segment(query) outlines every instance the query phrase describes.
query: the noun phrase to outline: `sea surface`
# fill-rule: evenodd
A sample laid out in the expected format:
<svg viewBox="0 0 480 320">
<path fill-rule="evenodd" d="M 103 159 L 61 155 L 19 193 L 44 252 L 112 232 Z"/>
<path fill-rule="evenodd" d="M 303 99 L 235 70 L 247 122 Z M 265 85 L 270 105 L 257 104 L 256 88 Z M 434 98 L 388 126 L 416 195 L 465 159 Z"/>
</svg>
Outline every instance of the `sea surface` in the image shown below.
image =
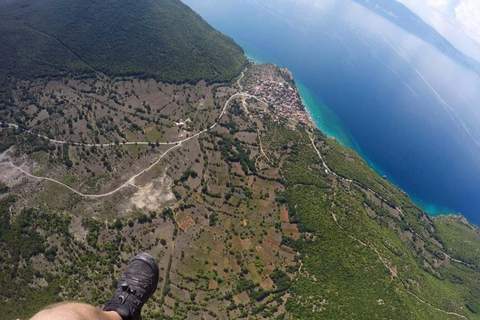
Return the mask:
<svg viewBox="0 0 480 320">
<path fill-rule="evenodd" d="M 452 60 L 432 46 L 357 3 L 349 0 L 182 0 L 213 26 L 239 43 L 249 57 L 258 62 L 272 62 L 290 69 L 294 74 L 307 108 L 318 127 L 329 136 L 334 137 L 344 145 L 357 151 L 376 171 L 407 192 L 418 205 L 431 215 L 461 213 L 474 223 L 480 226 L 480 79 L 478 74 Z"/>
</svg>

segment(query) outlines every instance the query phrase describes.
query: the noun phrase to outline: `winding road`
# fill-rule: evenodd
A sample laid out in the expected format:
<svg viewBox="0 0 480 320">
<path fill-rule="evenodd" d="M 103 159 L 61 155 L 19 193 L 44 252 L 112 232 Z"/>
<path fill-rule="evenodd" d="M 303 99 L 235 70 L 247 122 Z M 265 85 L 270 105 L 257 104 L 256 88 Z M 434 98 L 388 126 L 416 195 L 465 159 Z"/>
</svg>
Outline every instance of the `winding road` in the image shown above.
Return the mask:
<svg viewBox="0 0 480 320">
<path fill-rule="evenodd" d="M 353 183 L 362 188 L 367 190 L 373 194 L 380 200 L 390 206 L 393 205 L 388 201 L 382 197 L 376 192 L 357 181 L 349 179 L 344 178 L 340 176 L 329 168 L 320 152 L 316 146 L 314 138 L 312 132 L 308 131 L 308 134 L 313 147 L 320 159 L 325 170 L 327 174 L 331 174 L 340 180 L 350 183 Z M 345 232 L 347 236 L 355 240 L 361 244 L 361 245 L 369 247 L 376 252 L 377 255 L 384 266 L 391 272 L 391 267 L 387 264 L 385 260 L 380 254 L 378 250 L 372 245 L 367 244 L 356 238 L 350 235 L 339 225 L 337 220 L 334 214 L 332 212 L 332 217 L 338 227 Z M 448 311 L 438 308 L 434 306 L 428 302 L 422 299 L 408 289 L 404 282 L 400 279 L 406 290 L 409 294 L 413 296 L 421 302 L 440 312 L 458 317 L 467 320 L 469 319 L 463 315 L 453 312 Z M 446 258 L 450 259 L 451 261 L 463 264 L 470 267 L 474 266 L 464 261 L 452 258 L 450 255 L 442 251 Z M 405 221 L 412 232 L 422 239 L 423 241 L 427 241 L 411 227 L 406 219 L 403 221 Z M 396 210 L 405 218 L 403 211 L 398 207 L 394 206 L 392 207 Z"/>
<path fill-rule="evenodd" d="M 129 186 L 135 187 L 134 180 L 157 165 L 166 155 L 183 144 L 215 128 L 225 113 L 232 100 L 238 97 L 242 97 L 251 98 L 268 105 L 265 101 L 245 92 L 237 92 L 230 97 L 225 103 L 223 108 L 215 123 L 208 128 L 180 141 L 163 143 L 158 143 L 161 145 L 174 145 L 163 153 L 149 166 L 131 177 L 123 184 L 117 188 L 109 192 L 102 194 L 84 194 L 61 182 L 55 179 L 33 175 L 22 168 L 10 162 L 4 162 L 0 164 L 9 166 L 19 171 L 29 177 L 33 179 L 49 181 L 61 185 L 79 196 L 87 198 L 99 198 L 109 196 L 114 194 Z M 128 142 L 99 144 L 77 143 L 52 139 L 47 137 L 22 128 L 15 124 L 0 122 L 0 126 L 20 129 L 56 144 L 67 144 L 75 146 L 87 146 L 106 147 L 118 145 L 148 145 L 152 142 Z M 331 174 L 340 180 L 358 185 L 360 187 L 366 189 L 372 193 L 383 202 L 391 206 L 393 205 L 377 193 L 357 181 L 345 178 L 340 176 L 329 168 L 315 143 L 314 134 L 308 130 L 309 137 L 313 147 L 320 159 L 327 174 Z M 438 311 L 464 319 L 468 320 L 468 318 L 460 314 L 440 309 L 425 301 L 407 289 L 406 291 L 420 301 Z M 455 262 L 470 266 L 468 263 L 453 258 L 443 252 L 446 257 Z M 244 76 L 243 71 L 236 83 L 241 91 L 244 91 L 240 82 Z M 400 207 L 393 206 L 403 217 L 404 215 Z M 358 239 L 346 234 L 365 246 L 369 246 Z M 374 248 L 380 260 L 385 264 L 379 252 Z M 339 228 L 341 228 L 338 224 L 336 217 L 333 214 L 333 218 Z M 420 235 L 410 228 L 415 233 L 421 237 Z M 386 264 L 385 266 L 390 269 Z"/>
<path fill-rule="evenodd" d="M 10 161 L 8 162 L 0 163 L 0 165 L 9 166 L 19 171 L 29 177 L 33 179 L 49 181 L 61 185 L 79 196 L 87 198 L 97 198 L 106 197 L 114 194 L 129 186 L 135 187 L 134 183 L 135 179 L 154 167 L 169 153 L 183 144 L 199 136 L 204 133 L 213 129 L 217 126 L 219 122 L 226 112 L 227 109 L 232 100 L 238 97 L 252 98 L 264 103 L 266 103 L 258 98 L 247 93 L 238 92 L 234 94 L 226 101 L 222 110 L 216 122 L 210 127 L 182 140 L 176 142 L 160 143 L 160 145 L 173 145 L 173 146 L 160 155 L 151 165 L 129 178 L 126 182 L 117 188 L 109 192 L 101 194 L 84 194 L 77 190 L 76 190 L 62 182 L 52 178 L 36 176 L 17 166 Z M 43 135 L 35 133 L 29 130 L 23 130 L 56 144 L 68 144 L 76 146 L 90 146 L 105 147 L 118 145 L 117 143 L 95 144 L 73 143 L 66 141 L 51 139 Z M 149 145 L 151 142 L 126 142 L 121 145 L 130 145 L 134 144 L 141 145 Z M 5 123 L 0 123 L 0 125 L 6 126 L 12 128 L 19 128 L 19 126 L 15 124 Z M 236 83 L 241 89 L 240 81 L 245 76 L 243 71 Z"/>
</svg>

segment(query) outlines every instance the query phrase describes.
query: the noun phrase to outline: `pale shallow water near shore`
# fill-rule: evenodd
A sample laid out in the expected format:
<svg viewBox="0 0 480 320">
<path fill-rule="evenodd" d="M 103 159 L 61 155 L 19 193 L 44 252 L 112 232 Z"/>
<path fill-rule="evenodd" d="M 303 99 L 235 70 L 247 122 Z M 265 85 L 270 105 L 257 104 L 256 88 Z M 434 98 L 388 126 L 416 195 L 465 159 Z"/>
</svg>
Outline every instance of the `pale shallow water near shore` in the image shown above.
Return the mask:
<svg viewBox="0 0 480 320">
<path fill-rule="evenodd" d="M 313 2 L 298 0 L 183 0 L 217 29 L 230 36 L 243 47 L 246 53 L 259 62 L 272 62 L 289 69 L 294 74 L 306 106 L 317 126 L 329 136 L 334 137 L 346 146 L 355 150 L 379 173 L 408 193 L 419 206 L 432 215 L 462 212 L 472 223 L 480 224 L 480 78 L 469 69 L 453 61 L 446 55 L 414 35 L 350 0 L 321 0 Z"/>
<path fill-rule="evenodd" d="M 319 129 L 330 138 L 334 138 L 344 146 L 357 152 L 377 174 L 382 176 L 386 175 L 388 180 L 392 183 L 398 186 L 398 184 L 382 170 L 376 166 L 371 160 L 367 158 L 353 138 L 347 131 L 339 118 L 335 114 L 316 94 L 299 81 L 295 79 L 302 100 L 312 120 Z M 244 42 L 239 42 L 244 50 L 247 57 L 255 63 L 273 63 L 282 66 L 279 62 L 265 53 Z M 433 204 L 424 202 L 419 199 L 410 196 L 411 199 L 426 212 L 432 216 L 448 215 L 455 212 L 451 209 Z"/>
</svg>

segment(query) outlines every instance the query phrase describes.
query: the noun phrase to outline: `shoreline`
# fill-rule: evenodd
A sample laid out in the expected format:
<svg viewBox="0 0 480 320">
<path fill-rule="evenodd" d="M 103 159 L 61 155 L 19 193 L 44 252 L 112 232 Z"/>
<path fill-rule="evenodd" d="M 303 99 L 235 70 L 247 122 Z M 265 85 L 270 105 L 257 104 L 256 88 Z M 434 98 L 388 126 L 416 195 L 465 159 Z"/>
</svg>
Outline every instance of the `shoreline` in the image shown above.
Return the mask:
<svg viewBox="0 0 480 320">
<path fill-rule="evenodd" d="M 321 121 L 325 120 L 316 118 L 322 117 L 326 110 L 316 110 L 319 109 L 326 108 L 328 113 L 331 113 L 336 118 L 336 116 L 326 105 L 317 103 L 313 101 L 309 102 L 305 98 L 305 94 L 312 95 L 316 95 L 299 81 L 295 80 L 296 83 L 305 108 L 316 127 L 330 138 L 334 138 L 336 140 L 342 145 L 358 153 L 361 158 L 364 159 L 368 166 L 374 170 L 379 176 L 387 176 L 387 180 L 401 190 L 407 193 L 407 194 L 412 201 L 430 216 L 437 217 L 447 215 L 456 215 L 460 214 L 453 209 L 424 201 L 415 196 L 412 192 L 406 190 L 398 183 L 393 179 L 389 173 L 380 168 L 362 152 L 360 147 L 342 125 L 340 118 L 334 119 L 340 123 L 335 127 L 342 133 L 340 137 L 338 137 L 338 133 L 331 129 L 324 130 Z M 299 89 L 303 85 L 303 90 Z M 313 107 L 311 102 L 315 104 Z M 316 117 L 312 117 L 313 113 Z M 313 112 L 312 111 L 318 112 L 318 114 Z"/>
<path fill-rule="evenodd" d="M 387 176 L 387 180 L 395 186 L 406 193 L 411 200 L 423 211 L 433 218 L 437 218 L 445 216 L 460 216 L 466 219 L 472 226 L 479 227 L 473 223 L 461 213 L 449 208 L 423 201 L 410 192 L 401 187 L 388 173 L 380 168 L 362 152 L 360 147 L 344 127 L 339 118 L 324 104 L 314 100 L 319 99 L 314 92 L 309 89 L 294 76 L 294 82 L 303 105 L 309 117 L 312 124 L 330 138 L 337 140 L 340 144 L 358 153 L 361 158 L 364 159 L 368 166 L 381 176 Z M 275 62 L 269 62 L 265 61 L 260 58 L 245 52 L 246 57 L 254 63 L 265 64 L 271 63 L 278 64 Z M 327 120 L 324 119 L 326 116 Z"/>
</svg>

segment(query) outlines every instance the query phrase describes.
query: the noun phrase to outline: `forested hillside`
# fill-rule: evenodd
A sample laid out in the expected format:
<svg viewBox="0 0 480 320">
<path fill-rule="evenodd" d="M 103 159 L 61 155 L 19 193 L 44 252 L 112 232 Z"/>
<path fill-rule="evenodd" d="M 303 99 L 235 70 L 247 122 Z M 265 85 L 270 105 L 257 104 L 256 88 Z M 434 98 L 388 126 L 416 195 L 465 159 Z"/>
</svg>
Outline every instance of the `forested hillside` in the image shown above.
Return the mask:
<svg viewBox="0 0 480 320">
<path fill-rule="evenodd" d="M 24 126 L 45 134 L 50 127 L 59 127 L 48 136 L 72 141 L 63 145 L 17 128 L 3 128 L 0 132 L 0 287 L 0 320 L 26 319 L 44 306 L 59 301 L 82 301 L 101 307 L 108 299 L 124 266 L 135 253 L 147 251 L 158 260 L 160 268 L 159 288 L 144 310 L 144 318 L 158 319 L 480 319 L 479 260 L 480 231 L 458 215 L 433 219 L 419 209 L 406 194 L 379 176 L 354 152 L 343 147 L 301 119 L 301 112 L 286 114 L 281 113 L 295 98 L 294 84 L 286 71 L 271 65 L 251 65 L 235 85 L 162 85 L 153 81 L 121 80 L 102 82 L 97 79 L 74 82 L 52 81 L 47 90 L 36 82 L 24 87 L 25 94 L 39 100 L 45 90 L 66 99 L 63 118 L 53 111 L 46 126 L 38 126 L 36 121 L 25 121 Z M 122 137 L 138 143 L 88 144 L 90 138 L 104 142 Z M 82 99 L 95 101 L 93 106 L 74 112 L 73 105 Z M 101 89 L 104 85 L 107 91 L 118 86 L 116 99 L 102 98 Z M 146 98 L 141 112 L 124 107 L 121 101 L 138 105 Z M 193 117 L 180 127 L 171 125 L 173 119 Z M 116 128 L 110 124 L 125 116 L 131 121 Z M 26 100 L 18 103 L 18 109 L 31 110 L 31 104 Z M 84 118 L 99 120 L 89 129 L 84 126 Z M 277 104 L 264 103 L 259 97 L 262 93 Z M 124 93 L 131 87 L 135 88 L 137 98 Z M 206 124 L 209 119 L 219 119 L 217 125 Z M 45 99 L 42 104 L 53 105 L 55 100 Z M 194 135 L 205 127 L 210 129 Z M 171 145 L 159 144 L 171 140 Z"/>
<path fill-rule="evenodd" d="M 148 0 L 130 1 L 100 0 L 96 1 L 84 0 L 18 0 L 0 3 L 0 68 L 3 77 L 9 75 L 16 78 L 55 75 L 76 74 L 87 71 L 98 71 L 112 76 L 125 75 L 150 76 L 166 82 L 195 82 L 203 79 L 212 82 L 229 80 L 238 75 L 243 68 L 246 61 L 242 49 L 229 38 L 212 28 L 199 16 L 179 0 Z"/>
<path fill-rule="evenodd" d="M 304 107 L 292 75 L 287 69 L 247 62 L 240 47 L 212 28 L 179 0 L 0 0 L 0 287 L 0 320 L 27 319 L 45 306 L 60 301 L 80 301 L 101 307 L 110 297 L 126 264 L 135 253 L 148 252 L 158 260 L 160 270 L 159 289 L 142 311 L 145 319 L 480 319 L 480 231 L 458 215 L 433 219 L 416 206 L 405 193 L 376 174 L 361 157 L 316 129 Z"/>
</svg>

